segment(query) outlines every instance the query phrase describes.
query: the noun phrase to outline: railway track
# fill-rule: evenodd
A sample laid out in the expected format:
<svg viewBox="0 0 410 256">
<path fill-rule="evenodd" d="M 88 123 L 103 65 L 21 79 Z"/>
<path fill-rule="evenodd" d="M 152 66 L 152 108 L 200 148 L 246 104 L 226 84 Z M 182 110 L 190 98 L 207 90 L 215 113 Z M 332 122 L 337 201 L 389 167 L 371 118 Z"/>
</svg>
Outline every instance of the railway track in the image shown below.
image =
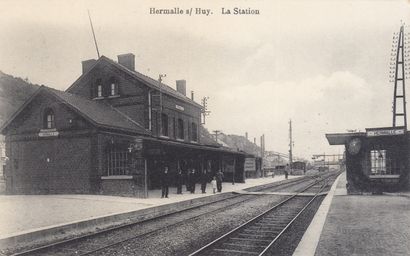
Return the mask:
<svg viewBox="0 0 410 256">
<path fill-rule="evenodd" d="M 137 238 L 146 236 L 164 229 L 173 227 L 192 219 L 198 218 L 208 214 L 212 214 L 226 209 L 253 199 L 259 196 L 251 195 L 234 195 L 231 197 L 187 209 L 182 210 L 178 212 L 164 215 L 140 222 L 136 223 L 130 223 L 108 229 L 95 233 L 69 239 L 19 252 L 12 254 L 16 256 L 19 255 L 86 255 L 95 254 L 99 252 Z M 304 183 L 310 183 L 309 187 L 314 186 L 316 177 L 310 179 L 306 179 L 290 180 L 286 183 L 263 188 L 263 190 L 272 191 L 281 191 L 288 189 L 293 186 L 299 187 Z M 167 217 L 167 225 L 145 229 L 142 233 L 140 228 L 140 232 L 135 232 L 136 227 L 149 222 L 154 222 L 159 219 Z M 180 216 L 178 215 L 188 213 L 188 216 Z M 297 191 L 303 191 L 298 188 Z M 192 214 L 188 212 L 193 211 Z"/>
<path fill-rule="evenodd" d="M 301 197 L 294 195 L 286 199 L 259 215 L 243 224 L 228 232 L 189 255 L 191 256 L 208 255 L 212 256 L 233 255 L 269 255 L 269 250 L 296 220 L 309 206 L 318 196 L 321 191 L 328 185 L 329 181 L 334 180 L 332 176 L 325 178 L 328 182 L 318 182 L 304 191 L 315 189 L 317 194 L 309 197 L 305 196 Z"/>
</svg>

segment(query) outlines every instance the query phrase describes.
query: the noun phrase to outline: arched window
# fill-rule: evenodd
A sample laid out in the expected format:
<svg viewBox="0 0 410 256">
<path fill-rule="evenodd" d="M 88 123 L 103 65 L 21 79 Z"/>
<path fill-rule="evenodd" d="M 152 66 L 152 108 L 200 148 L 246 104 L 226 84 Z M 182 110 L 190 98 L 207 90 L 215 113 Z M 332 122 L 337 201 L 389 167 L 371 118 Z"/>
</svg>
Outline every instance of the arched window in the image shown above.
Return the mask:
<svg viewBox="0 0 410 256">
<path fill-rule="evenodd" d="M 43 128 L 47 129 L 51 129 L 55 128 L 55 119 L 54 112 L 50 109 L 46 109 L 44 113 L 44 115 Z"/>
<path fill-rule="evenodd" d="M 102 81 L 101 79 L 97 79 L 95 87 L 95 97 L 103 97 L 103 92 L 104 94 L 103 89 Z"/>
<path fill-rule="evenodd" d="M 198 141 L 198 131 L 197 124 L 193 122 L 192 121 L 191 128 L 191 137 L 192 141 Z"/>
<path fill-rule="evenodd" d="M 103 95 L 102 85 L 97 85 L 97 97 L 102 97 Z"/>
<path fill-rule="evenodd" d="M 110 96 L 113 96 L 118 95 L 118 84 L 115 78 L 111 77 L 113 78 L 110 78 Z"/>
<path fill-rule="evenodd" d="M 161 118 L 162 126 L 162 135 L 165 136 L 169 136 L 168 129 L 168 116 L 165 114 L 163 112 L 161 116 L 162 120 Z"/>
<path fill-rule="evenodd" d="M 184 123 L 182 119 L 178 119 L 178 139 L 184 139 Z"/>
</svg>

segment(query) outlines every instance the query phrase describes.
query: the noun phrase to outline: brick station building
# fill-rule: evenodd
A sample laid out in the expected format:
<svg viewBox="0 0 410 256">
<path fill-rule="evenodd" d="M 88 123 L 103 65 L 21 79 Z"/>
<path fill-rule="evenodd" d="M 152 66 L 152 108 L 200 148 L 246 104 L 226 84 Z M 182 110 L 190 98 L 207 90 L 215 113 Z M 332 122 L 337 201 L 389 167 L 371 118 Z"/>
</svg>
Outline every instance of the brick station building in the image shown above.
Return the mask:
<svg viewBox="0 0 410 256">
<path fill-rule="evenodd" d="M 185 174 L 190 168 L 195 168 L 198 175 L 205 167 L 211 176 L 219 169 L 223 170 L 226 179 L 244 183 L 244 165 L 245 153 L 218 145 L 208 136 L 201 124 L 201 105 L 186 96 L 186 80 L 178 80 L 176 90 L 136 71 L 134 54 L 118 55 L 118 63 L 104 56 L 96 60 L 82 61 L 83 74 L 64 92 L 41 86 L 3 126 L 0 131 L 6 136 L 6 153 L 8 160 L 5 172 L 6 188 L 8 194 L 34 194 L 81 193 L 123 195 L 146 197 L 149 190 L 160 187 L 159 179 L 160 171 L 165 165 L 169 166 L 171 178 L 180 167 Z"/>
<path fill-rule="evenodd" d="M 346 164 L 347 190 L 349 194 L 372 193 L 391 192 L 409 190 L 410 178 L 409 172 L 410 168 L 409 157 L 410 136 L 404 127 L 383 127 L 381 128 L 367 128 L 365 132 L 338 133 L 326 134 L 327 139 L 330 145 L 344 145 L 346 149 Z"/>
</svg>

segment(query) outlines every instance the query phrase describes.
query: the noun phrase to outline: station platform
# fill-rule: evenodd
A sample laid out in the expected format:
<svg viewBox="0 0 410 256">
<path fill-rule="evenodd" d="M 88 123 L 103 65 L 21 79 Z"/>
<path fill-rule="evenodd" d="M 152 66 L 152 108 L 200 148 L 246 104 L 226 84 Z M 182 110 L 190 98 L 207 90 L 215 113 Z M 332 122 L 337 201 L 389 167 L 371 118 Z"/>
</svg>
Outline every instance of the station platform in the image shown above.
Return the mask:
<svg viewBox="0 0 410 256">
<path fill-rule="evenodd" d="M 285 179 L 283 175 L 277 175 L 273 178 L 271 177 L 251 179 L 246 179 L 246 183 L 239 183 L 223 182 L 222 193 L 213 194 L 212 184 L 208 183 L 205 195 L 201 193 L 200 184 L 196 185 L 195 195 L 187 191 L 183 185 L 183 195 L 176 194 L 176 187 L 170 187 L 169 198 L 161 198 L 161 190 L 150 190 L 146 199 L 138 198 L 100 195 L 0 195 L 0 249 L 15 244 L 36 239 L 40 236 L 46 237 L 56 234 L 65 234 L 89 228 L 101 228 L 118 223 L 129 221 L 140 220 L 161 214 L 192 205 L 200 201 L 211 201 L 235 191 L 240 191 L 244 189 L 281 181 Z M 289 176 L 290 180 L 299 176 Z"/>
<path fill-rule="evenodd" d="M 314 255 L 318 256 L 339 255 L 410 255 L 410 245 L 408 242 L 410 235 L 410 193 L 374 195 L 347 195 L 346 186 L 346 173 L 342 173 L 333 185 L 331 190 L 322 203 L 319 209 L 299 244 L 293 255 L 296 256 L 307 256 Z"/>
</svg>

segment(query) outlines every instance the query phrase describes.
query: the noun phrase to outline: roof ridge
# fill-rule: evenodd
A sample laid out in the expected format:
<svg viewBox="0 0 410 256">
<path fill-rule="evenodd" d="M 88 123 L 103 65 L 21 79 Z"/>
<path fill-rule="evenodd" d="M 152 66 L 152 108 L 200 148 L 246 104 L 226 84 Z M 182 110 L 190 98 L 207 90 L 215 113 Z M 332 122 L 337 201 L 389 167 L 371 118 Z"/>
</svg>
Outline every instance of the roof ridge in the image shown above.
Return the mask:
<svg viewBox="0 0 410 256">
<path fill-rule="evenodd" d="M 143 76 L 148 79 L 151 80 L 150 84 L 158 89 L 161 87 L 158 84 L 159 82 L 151 77 L 148 76 L 140 72 L 135 70 L 131 70 L 117 62 L 103 55 L 99 60 L 101 59 L 105 59 L 109 61 L 111 63 L 130 73 L 135 75 L 138 77 L 139 75 Z M 189 103 L 197 105 L 202 107 L 200 104 L 194 101 L 185 95 L 182 94 L 170 86 L 164 83 L 161 83 L 161 85 L 165 85 L 167 89 L 172 90 L 172 92 L 178 93 L 178 96 L 183 98 L 181 99 L 189 102 Z"/>
</svg>

